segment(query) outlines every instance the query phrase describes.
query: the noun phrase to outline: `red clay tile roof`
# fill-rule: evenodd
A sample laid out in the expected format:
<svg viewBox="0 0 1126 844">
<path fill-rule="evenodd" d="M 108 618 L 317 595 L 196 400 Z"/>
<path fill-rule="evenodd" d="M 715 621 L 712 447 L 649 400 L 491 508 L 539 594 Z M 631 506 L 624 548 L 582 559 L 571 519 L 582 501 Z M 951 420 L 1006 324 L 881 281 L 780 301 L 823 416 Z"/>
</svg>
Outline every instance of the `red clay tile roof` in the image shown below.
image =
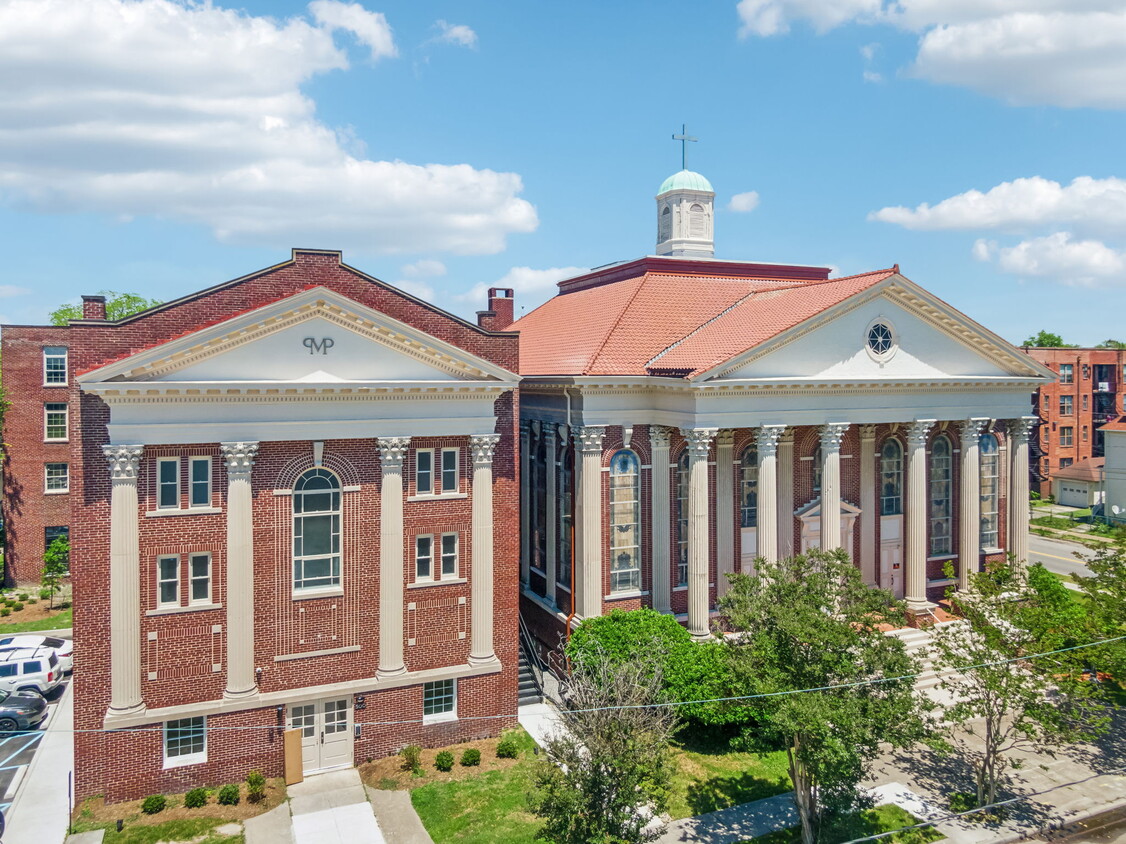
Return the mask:
<svg viewBox="0 0 1126 844">
<path fill-rule="evenodd" d="M 710 369 L 896 273 L 892 269 L 839 279 L 821 280 L 809 268 L 795 267 L 787 279 L 784 267 L 769 268 L 766 279 L 729 271 L 729 266 L 717 263 L 715 275 L 702 274 L 709 262 L 692 262 L 691 273 L 651 272 L 642 259 L 633 278 L 621 278 L 620 268 L 608 271 L 618 275 L 601 284 L 595 273 L 584 277 L 583 283 L 562 282 L 560 294 L 513 324 L 509 330 L 520 331 L 520 371 L 522 375 L 664 375 L 683 377 Z"/>
</svg>

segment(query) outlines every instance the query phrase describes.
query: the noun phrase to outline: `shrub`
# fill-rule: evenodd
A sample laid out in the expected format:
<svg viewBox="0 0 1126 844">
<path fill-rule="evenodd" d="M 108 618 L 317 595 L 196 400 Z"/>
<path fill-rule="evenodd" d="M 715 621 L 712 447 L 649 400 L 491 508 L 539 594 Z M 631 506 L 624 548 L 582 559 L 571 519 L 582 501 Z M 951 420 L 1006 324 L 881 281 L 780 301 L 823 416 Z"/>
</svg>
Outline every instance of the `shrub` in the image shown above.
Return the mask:
<svg viewBox="0 0 1126 844">
<path fill-rule="evenodd" d="M 440 771 L 447 772 L 453 769 L 454 761 L 454 757 L 451 751 L 441 751 L 436 755 L 435 762 L 435 767 Z"/>
<path fill-rule="evenodd" d="M 141 809 L 143 813 L 151 815 L 156 814 L 164 810 L 167 804 L 166 797 L 160 793 L 156 795 L 151 795 L 145 798 L 142 803 Z"/>
<path fill-rule="evenodd" d="M 504 734 L 496 747 L 496 754 L 498 758 L 517 758 L 519 754 L 519 745 L 515 737 L 510 734 Z"/>
<path fill-rule="evenodd" d="M 18 596 L 18 600 L 22 602 L 26 602 L 29 598 L 29 593 L 20 593 Z"/>
<path fill-rule="evenodd" d="M 420 757 L 421 759 L 421 748 L 416 745 L 407 745 L 400 750 L 399 754 L 403 761 L 402 766 L 402 770 L 409 770 L 417 774 L 421 772 Z"/>
<path fill-rule="evenodd" d="M 465 767 L 478 766 L 481 760 L 481 755 L 479 750 L 475 748 L 468 748 L 463 753 L 461 757 L 460 764 Z"/>
<path fill-rule="evenodd" d="M 258 802 L 264 797 L 266 784 L 266 779 L 262 773 L 256 770 L 253 770 L 248 773 L 246 780 L 247 784 L 247 798 L 250 803 Z"/>
<path fill-rule="evenodd" d="M 31 598 L 28 598 L 26 603 L 30 605 L 33 605 L 38 603 L 38 599 L 34 597 L 29 597 Z"/>
<path fill-rule="evenodd" d="M 25 605 L 22 601 L 17 601 L 12 607 L 15 611 L 19 611 L 23 610 Z"/>
<path fill-rule="evenodd" d="M 51 590 L 47 588 L 44 588 L 39 590 L 38 596 L 40 600 L 46 600 L 50 599 L 51 595 Z"/>
<path fill-rule="evenodd" d="M 5 617 L 10 616 L 12 610 L 8 607 L 3 607 L 0 611 L 0 616 Z"/>
<path fill-rule="evenodd" d="M 223 786 L 219 789 L 217 798 L 220 805 L 237 805 L 240 801 L 240 790 L 238 784 L 228 784 Z"/>
<path fill-rule="evenodd" d="M 5 598 L 3 602 L 5 606 L 10 608 L 14 606 L 16 602 L 13 598 Z"/>
<path fill-rule="evenodd" d="M 199 808 L 207 804 L 208 800 L 208 796 L 207 789 L 202 787 L 198 787 L 187 792 L 184 799 L 184 804 L 185 808 Z"/>
</svg>

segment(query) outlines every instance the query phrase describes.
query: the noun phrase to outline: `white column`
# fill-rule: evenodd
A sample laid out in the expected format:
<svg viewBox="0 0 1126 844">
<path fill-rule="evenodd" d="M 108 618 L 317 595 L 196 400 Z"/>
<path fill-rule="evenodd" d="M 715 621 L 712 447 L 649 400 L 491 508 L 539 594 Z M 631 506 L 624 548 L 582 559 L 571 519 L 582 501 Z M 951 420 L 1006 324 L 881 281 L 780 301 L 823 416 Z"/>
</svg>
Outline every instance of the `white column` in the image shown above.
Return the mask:
<svg viewBox="0 0 1126 844">
<path fill-rule="evenodd" d="M 471 524 L 472 537 L 471 580 L 471 646 L 469 664 L 474 665 L 497 662 L 493 645 L 494 580 L 493 571 L 493 457 L 501 436 L 495 434 L 472 435 L 470 439 L 473 461 Z"/>
<path fill-rule="evenodd" d="M 671 613 L 670 482 L 669 454 L 670 432 L 666 427 L 654 425 L 650 427 L 651 461 L 651 508 L 652 590 L 653 606 L 658 612 Z"/>
<path fill-rule="evenodd" d="M 869 424 L 859 426 L 860 454 L 859 478 L 860 482 L 860 568 L 863 581 L 870 586 L 876 586 L 877 555 L 875 542 L 877 521 L 880 517 L 877 491 L 879 482 L 876 475 L 876 461 L 875 448 L 876 426 Z"/>
<path fill-rule="evenodd" d="M 778 558 L 792 557 L 794 553 L 794 486 L 793 461 L 794 437 L 793 428 L 785 430 L 778 443 Z"/>
<path fill-rule="evenodd" d="M 111 684 L 110 713 L 118 716 L 145 711 L 141 690 L 141 647 L 140 556 L 139 545 L 137 476 L 143 445 L 108 445 L 102 447 L 111 471 L 110 530 L 110 618 Z"/>
<path fill-rule="evenodd" d="M 905 581 L 905 595 L 909 608 L 918 610 L 932 607 L 926 596 L 927 530 L 927 514 L 928 510 L 926 446 L 928 434 L 936 420 L 918 420 L 907 425 L 908 456 L 907 469 L 907 495 L 905 503 L 906 574 Z"/>
<path fill-rule="evenodd" d="M 573 572 L 573 586 L 576 590 L 576 606 L 578 614 L 584 618 L 601 615 L 603 588 L 603 560 L 602 519 L 603 513 L 601 464 L 603 440 L 606 428 L 586 426 L 572 429 L 579 458 L 575 463 L 578 474 L 577 527 L 577 571 Z"/>
<path fill-rule="evenodd" d="M 545 565 L 546 580 L 544 597 L 549 604 L 556 604 L 557 557 L 558 545 L 557 538 L 558 522 L 557 513 L 558 501 L 556 493 L 557 465 L 557 433 L 555 425 L 544 423 L 542 434 L 546 439 L 545 491 L 546 496 L 545 519 L 546 546 Z"/>
<path fill-rule="evenodd" d="M 227 674 L 225 698 L 238 700 L 258 693 L 254 662 L 254 592 L 253 515 L 252 471 L 259 444 L 255 442 L 221 442 L 221 452 L 226 462 L 228 481 L 226 514 L 227 540 L 226 630 Z"/>
<path fill-rule="evenodd" d="M 759 428 L 756 433 L 756 446 L 758 465 L 757 543 L 758 555 L 771 563 L 777 562 L 779 558 L 779 524 L 778 443 L 785 431 L 785 426 L 777 425 L 767 425 Z"/>
<path fill-rule="evenodd" d="M 825 551 L 841 548 L 841 491 L 840 448 L 841 442 L 849 427 L 848 423 L 828 423 L 820 427 L 820 440 L 822 457 L 820 535 L 820 547 Z"/>
<path fill-rule="evenodd" d="M 531 557 L 530 546 L 530 488 L 531 478 L 529 469 L 530 461 L 530 444 L 529 423 L 521 419 L 520 426 L 520 568 L 521 585 L 528 586 L 530 582 L 530 561 Z"/>
<path fill-rule="evenodd" d="M 381 459 L 380 520 L 380 547 L 379 654 L 378 677 L 391 677 L 406 673 L 403 651 L 404 628 L 403 614 L 405 567 L 404 569 L 403 464 L 410 442 L 410 437 L 387 437 L 378 439 Z"/>
<path fill-rule="evenodd" d="M 686 440 L 689 457 L 688 526 L 687 536 L 688 554 L 688 631 L 697 639 L 707 638 L 709 634 L 709 548 L 710 530 L 708 458 L 711 443 L 719 430 L 715 428 L 699 429 L 681 429 Z"/>
<path fill-rule="evenodd" d="M 1010 495 L 1008 505 L 1010 516 L 1010 530 L 1006 550 L 1013 554 L 1018 564 L 1024 566 L 1028 564 L 1029 550 L 1029 434 L 1037 419 L 1036 417 L 1022 417 L 1010 421 L 1009 427 L 1010 447 Z"/>
<path fill-rule="evenodd" d="M 981 509 L 980 500 L 980 436 L 989 420 L 981 418 L 965 419 L 960 425 L 961 453 L 960 478 L 960 520 L 958 590 L 965 591 L 969 589 L 971 575 L 977 572 L 980 564 Z"/>
<path fill-rule="evenodd" d="M 716 491 L 715 495 L 716 511 L 717 597 L 725 594 L 729 585 L 728 575 L 735 572 L 734 556 L 735 552 L 734 533 L 735 529 L 734 512 L 736 498 L 735 487 L 735 475 L 733 462 L 734 450 L 734 432 L 728 428 L 719 431 L 716 438 Z"/>
</svg>

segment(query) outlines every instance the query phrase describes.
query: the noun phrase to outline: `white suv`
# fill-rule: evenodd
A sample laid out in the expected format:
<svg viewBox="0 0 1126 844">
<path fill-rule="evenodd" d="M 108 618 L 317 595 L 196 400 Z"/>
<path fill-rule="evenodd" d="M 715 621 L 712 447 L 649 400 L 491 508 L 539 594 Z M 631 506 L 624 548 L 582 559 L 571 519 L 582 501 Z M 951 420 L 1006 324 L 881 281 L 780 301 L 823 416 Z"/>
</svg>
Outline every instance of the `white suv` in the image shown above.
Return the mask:
<svg viewBox="0 0 1126 844">
<path fill-rule="evenodd" d="M 45 696 L 56 689 L 60 685 L 63 673 L 59 665 L 59 661 L 54 651 L 48 648 L 21 648 L 19 649 L 0 651 L 0 689 L 12 691 L 34 690 Z"/>
</svg>

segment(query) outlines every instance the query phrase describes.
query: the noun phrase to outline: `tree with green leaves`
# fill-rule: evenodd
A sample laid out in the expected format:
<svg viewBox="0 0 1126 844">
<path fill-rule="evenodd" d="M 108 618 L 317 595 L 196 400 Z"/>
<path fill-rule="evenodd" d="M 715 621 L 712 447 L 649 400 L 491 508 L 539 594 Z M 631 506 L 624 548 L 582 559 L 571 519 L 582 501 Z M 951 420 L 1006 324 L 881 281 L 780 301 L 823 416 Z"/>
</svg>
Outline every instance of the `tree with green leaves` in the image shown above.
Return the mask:
<svg viewBox="0 0 1126 844">
<path fill-rule="evenodd" d="M 104 290 L 99 293 L 106 297 L 106 318 L 111 321 L 118 320 L 163 303 L 159 299 L 148 299 L 135 294 Z M 50 324 L 58 326 L 66 326 L 70 319 L 81 319 L 83 315 L 82 306 L 78 304 L 64 304 L 49 314 Z"/>
<path fill-rule="evenodd" d="M 1076 579 L 1086 599 L 1087 627 L 1092 641 L 1118 638 L 1126 635 L 1126 542 L 1119 541 L 1113 544 L 1090 545 L 1091 554 L 1084 560 L 1091 575 Z M 1090 650 L 1085 656 L 1087 664 L 1102 669 L 1118 679 L 1119 683 L 1126 686 L 1126 642 L 1119 641 Z"/>
<path fill-rule="evenodd" d="M 1126 342 L 1113 339 L 1107 339 L 1098 344 L 1093 348 L 1119 350 L 1126 349 Z"/>
<path fill-rule="evenodd" d="M 1026 347 L 1049 348 L 1073 348 L 1073 345 L 1065 343 L 1060 335 L 1043 330 L 1041 330 L 1036 334 L 1032 335 L 1021 344 Z"/>
<path fill-rule="evenodd" d="M 1027 567 L 1011 559 L 972 576 L 970 590 L 954 595 L 963 619 L 939 629 L 934 638 L 937 665 L 946 670 L 940 685 L 952 698 L 943 715 L 957 746 L 969 758 L 975 771 L 976 807 L 994 804 L 1015 750 L 1050 752 L 1055 748 L 1094 737 L 1107 728 L 1106 712 L 1095 683 L 1085 682 L 1081 664 L 1087 656 L 1082 650 L 1043 656 L 1036 655 L 1071 646 L 1086 626 L 1081 607 L 1076 611 L 1063 603 L 1074 604 L 1055 578 L 1040 566 Z"/>
<path fill-rule="evenodd" d="M 903 624 L 903 608 L 887 591 L 869 588 L 842 549 L 828 552 L 816 550 L 771 564 L 759 559 L 754 574 L 736 574 L 720 604 L 722 625 L 731 633 L 725 639 L 742 694 L 767 694 L 748 703 L 759 712 L 756 726 L 744 729 L 743 746 L 753 750 L 786 747 L 803 844 L 817 843 L 827 825 L 862 805 L 860 785 L 884 744 L 903 748 L 932 735 L 927 701 L 913 689 L 918 667 L 899 638 L 886 636 L 881 624 Z"/>
<path fill-rule="evenodd" d="M 663 831 L 655 816 L 664 810 L 673 763 L 667 746 L 678 721 L 673 706 L 652 706 L 664 702 L 659 661 L 645 657 L 621 664 L 607 658 L 576 661 L 564 685 L 568 707 L 561 712 L 564 729 L 548 739 L 533 776 L 534 790 L 530 796 L 531 810 L 545 821 L 536 839 L 557 844 L 640 844 L 654 839 Z"/>
<path fill-rule="evenodd" d="M 69 539 L 63 535 L 54 539 L 43 555 L 42 583 L 50 592 L 50 606 L 53 610 L 55 595 L 61 590 L 63 580 L 69 575 Z"/>
</svg>

